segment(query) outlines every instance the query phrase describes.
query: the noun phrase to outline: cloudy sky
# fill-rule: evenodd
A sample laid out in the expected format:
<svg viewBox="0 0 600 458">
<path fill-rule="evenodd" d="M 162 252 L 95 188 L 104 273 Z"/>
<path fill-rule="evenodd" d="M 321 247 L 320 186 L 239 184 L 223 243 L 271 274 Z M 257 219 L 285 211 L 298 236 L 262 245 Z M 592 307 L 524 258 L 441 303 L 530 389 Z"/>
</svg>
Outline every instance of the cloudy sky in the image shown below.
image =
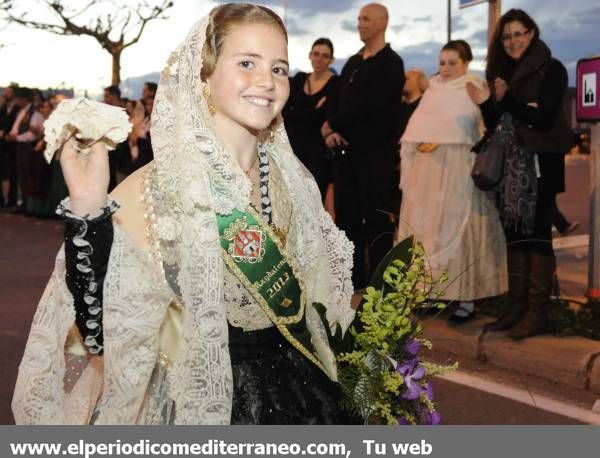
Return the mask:
<svg viewBox="0 0 600 458">
<path fill-rule="evenodd" d="M 0 31 L 0 87 L 13 81 L 26 85 L 42 87 L 73 87 L 79 92 L 86 90 L 94 94 L 110 83 L 111 57 L 90 37 L 64 37 L 13 25 Z M 502 0 L 502 12 L 517 6 L 528 11 L 540 25 L 542 38 L 548 43 L 554 55 L 566 65 L 573 86 L 576 60 L 600 53 L 600 0 Z M 340 68 L 348 57 L 361 47 L 356 30 L 356 19 L 360 7 L 369 1 L 362 0 L 288 0 L 286 20 L 290 37 L 289 44 L 291 68 L 309 70 L 308 51 L 313 41 L 320 36 L 329 37 L 335 45 L 336 67 Z M 431 73 L 436 70 L 437 55 L 441 46 L 446 40 L 447 0 L 389 0 L 380 2 L 386 5 L 390 13 L 390 23 L 386 39 L 404 60 L 406 68 L 420 67 Z M 139 43 L 124 51 L 122 58 L 122 79 L 160 71 L 170 52 L 182 41 L 192 24 L 220 2 L 207 0 L 174 0 L 175 6 L 168 11 L 168 19 L 150 23 Z M 484 3 L 462 9 L 458 8 L 459 0 L 452 0 L 453 38 L 466 39 L 473 48 L 475 56 L 471 69 L 482 70 L 484 64 L 488 6 Z M 32 18 L 50 18 L 40 0 L 20 0 L 16 3 Z M 283 0 L 260 1 L 284 16 Z M 137 4 L 134 0 L 112 0 L 102 9 L 106 12 L 115 8 L 110 5 Z M 81 0 L 65 0 L 65 4 L 74 6 L 88 3 Z"/>
</svg>

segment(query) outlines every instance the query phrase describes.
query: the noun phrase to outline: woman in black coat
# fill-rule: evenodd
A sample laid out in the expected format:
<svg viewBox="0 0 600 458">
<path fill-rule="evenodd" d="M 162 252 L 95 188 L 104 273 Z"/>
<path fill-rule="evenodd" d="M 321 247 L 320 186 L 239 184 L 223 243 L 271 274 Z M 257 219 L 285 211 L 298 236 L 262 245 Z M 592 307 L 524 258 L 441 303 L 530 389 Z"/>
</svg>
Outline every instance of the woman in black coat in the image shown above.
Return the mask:
<svg viewBox="0 0 600 458">
<path fill-rule="evenodd" d="M 503 112 L 510 114 L 516 131 L 528 153 L 534 155 L 529 176 L 537 177 L 537 192 L 533 232 L 526 232 L 520 227 L 506 227 L 508 250 L 509 287 L 511 304 L 504 317 L 487 326 L 491 330 L 510 330 L 509 335 L 516 340 L 543 333 L 547 330 L 548 307 L 556 262 L 552 246 L 552 211 L 556 194 L 564 191 L 565 183 L 564 179 L 565 169 L 564 156 L 572 146 L 572 135 L 567 125 L 563 109 L 563 101 L 569 81 L 565 67 L 551 55 L 550 49 L 539 37 L 539 27 L 527 13 L 518 9 L 512 9 L 503 15 L 497 25 L 488 52 L 486 74 L 490 86 L 479 90 L 471 86 L 469 91 L 473 100 L 481 106 L 487 129 L 494 128 Z"/>
<path fill-rule="evenodd" d="M 333 45 L 328 38 L 319 38 L 313 43 L 309 56 L 313 70 L 312 73 L 298 72 L 292 79 L 290 83 L 290 95 L 287 103 L 283 111 L 284 122 L 293 151 L 313 175 L 324 199 L 328 184 L 331 182 L 331 164 L 327 157 L 327 148 L 319 130 L 326 119 L 328 101 L 332 99 L 337 86 L 338 77 L 328 68 L 333 61 Z"/>
</svg>

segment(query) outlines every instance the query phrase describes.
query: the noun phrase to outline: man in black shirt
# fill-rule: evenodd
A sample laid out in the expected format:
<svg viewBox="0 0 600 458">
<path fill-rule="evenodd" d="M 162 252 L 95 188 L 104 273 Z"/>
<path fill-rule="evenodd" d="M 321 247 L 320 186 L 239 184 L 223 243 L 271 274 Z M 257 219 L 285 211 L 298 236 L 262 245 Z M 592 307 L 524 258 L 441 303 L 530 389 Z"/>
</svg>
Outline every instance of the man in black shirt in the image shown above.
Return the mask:
<svg viewBox="0 0 600 458">
<path fill-rule="evenodd" d="M 378 263 L 392 246 L 395 217 L 398 213 L 398 158 L 396 132 L 402 93 L 405 79 L 403 61 L 384 40 L 388 19 L 387 8 L 372 2 L 361 9 L 358 20 L 358 28 L 361 40 L 365 45 L 358 53 L 349 59 L 342 70 L 339 93 L 331 105 L 331 112 L 322 127 L 321 132 L 328 146 L 332 148 L 342 145 L 347 153 L 334 162 L 334 200 L 336 223 L 355 244 L 353 279 L 355 288 L 363 288 L 376 268 Z"/>
<path fill-rule="evenodd" d="M 15 101 L 14 88 L 9 86 L 5 88 L 2 96 L 3 102 L 0 108 L 0 179 L 1 183 L 0 200 L 0 206 L 16 206 L 17 202 L 17 188 L 18 184 L 16 146 L 15 143 L 6 142 L 4 138 L 11 130 L 17 116 L 19 109 Z"/>
</svg>

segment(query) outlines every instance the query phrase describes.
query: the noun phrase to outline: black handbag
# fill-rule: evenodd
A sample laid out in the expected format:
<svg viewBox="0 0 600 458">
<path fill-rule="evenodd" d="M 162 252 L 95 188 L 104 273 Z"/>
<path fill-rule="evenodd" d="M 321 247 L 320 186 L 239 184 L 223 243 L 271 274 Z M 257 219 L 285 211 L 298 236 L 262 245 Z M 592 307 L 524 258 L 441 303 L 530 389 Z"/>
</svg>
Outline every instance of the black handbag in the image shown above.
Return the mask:
<svg viewBox="0 0 600 458">
<path fill-rule="evenodd" d="M 500 182 L 502 178 L 506 154 L 507 150 L 514 138 L 514 131 L 511 121 L 504 115 L 494 130 L 486 132 L 484 136 L 473 146 L 472 150 L 476 155 L 475 161 L 471 172 L 471 176 L 474 182 L 475 186 L 482 190 L 487 191 L 493 190 Z"/>
</svg>

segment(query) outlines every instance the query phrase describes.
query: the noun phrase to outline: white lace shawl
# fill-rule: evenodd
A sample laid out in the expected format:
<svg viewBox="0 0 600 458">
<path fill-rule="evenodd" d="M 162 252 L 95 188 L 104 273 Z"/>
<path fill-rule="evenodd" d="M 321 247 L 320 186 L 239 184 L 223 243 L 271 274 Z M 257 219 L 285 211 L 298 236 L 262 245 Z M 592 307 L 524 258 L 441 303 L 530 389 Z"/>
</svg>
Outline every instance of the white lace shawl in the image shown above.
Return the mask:
<svg viewBox="0 0 600 458">
<path fill-rule="evenodd" d="M 210 118 L 201 95 L 201 50 L 205 39 L 207 18 L 195 25 L 184 42 L 171 56 L 161 78 L 153 111 L 152 134 L 158 178 L 158 187 L 170 210 L 157 214 L 152 229 L 157 233 L 160 252 L 171 257 L 179 272 L 174 282 L 180 290 L 184 305 L 180 351 L 168 371 L 168 397 L 176 402 L 174 424 L 229 424 L 231 414 L 232 382 L 226 315 L 223 300 L 223 265 L 214 212 L 228 213 L 234 208 L 245 209 L 249 203 L 250 183 L 214 134 Z M 173 293 L 166 285 L 164 273 L 148 256 L 136 249 L 126 235 L 117 227 L 104 289 L 105 351 L 103 376 L 80 356 L 74 359 L 65 350 L 68 332 L 74 321 L 71 296 L 65 286 L 63 254 L 59 253 L 55 269 L 36 313 L 19 373 L 12 406 L 17 424 L 86 424 L 101 390 L 100 411 L 96 424 L 132 424 L 145 422 L 140 418 L 152 371 L 157 360 L 160 327 Z M 306 283 L 308 303 L 321 302 L 326 306 L 330 324 L 340 323 L 345 330 L 355 314 L 350 307 L 352 255 L 353 246 L 322 208 L 320 194 L 313 178 L 293 154 L 281 123 L 274 142 L 268 146 L 268 155 L 279 167 L 293 203 L 293 216 L 287 247 Z M 307 323 L 320 358 L 332 379 L 336 378 L 334 357 L 326 342 L 325 332 L 313 308 L 308 306 Z M 75 367 L 74 377 L 69 377 L 71 365 Z"/>
<path fill-rule="evenodd" d="M 472 102 L 466 90 L 466 82 L 472 82 L 477 85 L 481 85 L 481 80 L 475 73 L 468 73 L 460 77 L 446 82 L 442 81 L 439 75 L 433 76 L 430 80 L 430 85 L 423 95 L 417 108 L 411 117 L 401 140 L 406 143 L 417 142 L 415 143 L 426 142 L 442 144 L 462 144 L 473 145 L 481 136 L 479 129 L 482 118 L 479 107 Z"/>
</svg>

